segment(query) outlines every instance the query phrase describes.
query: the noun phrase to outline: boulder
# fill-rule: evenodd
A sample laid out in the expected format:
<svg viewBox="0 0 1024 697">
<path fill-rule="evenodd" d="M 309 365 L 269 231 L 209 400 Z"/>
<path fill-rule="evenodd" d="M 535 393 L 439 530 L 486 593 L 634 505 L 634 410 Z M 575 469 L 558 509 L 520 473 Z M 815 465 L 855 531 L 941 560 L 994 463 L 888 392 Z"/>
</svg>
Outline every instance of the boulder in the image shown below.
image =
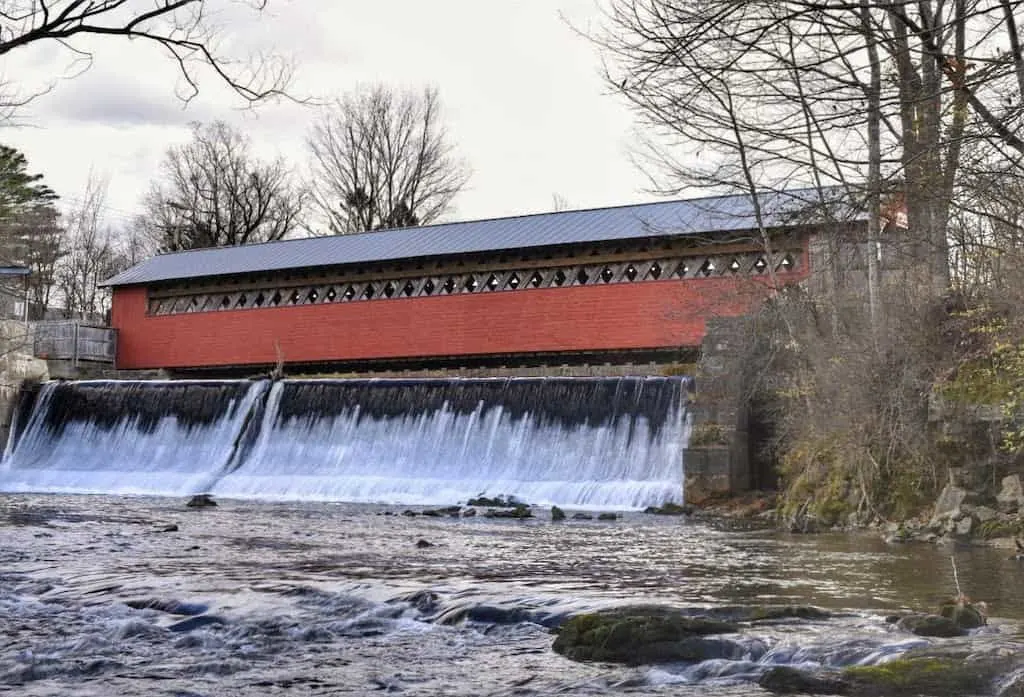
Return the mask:
<svg viewBox="0 0 1024 697">
<path fill-rule="evenodd" d="M 977 628 L 987 624 L 984 603 L 972 604 L 965 598 L 960 600 L 952 599 L 945 602 L 940 606 L 940 615 L 951 620 L 959 628 L 964 630 Z"/>
<path fill-rule="evenodd" d="M 912 650 L 899 659 L 871 666 L 856 666 L 845 669 L 842 673 L 842 678 L 848 686 L 845 693 L 857 697 L 921 696 L 940 697 L 956 697 L 990 693 L 993 679 L 1006 669 L 1006 658 L 993 658 L 965 660 L 968 656 L 944 655 L 929 648 L 921 650 Z"/>
<path fill-rule="evenodd" d="M 739 628 L 733 624 L 703 617 L 686 617 L 670 609 L 648 608 L 624 608 L 615 610 L 579 615 L 571 618 L 563 624 L 553 645 L 555 651 L 573 660 L 611 662 L 635 665 L 683 661 L 692 662 L 715 659 L 737 660 L 743 656 L 745 648 L 737 642 L 712 635 L 737 632 Z"/>
<path fill-rule="evenodd" d="M 973 527 L 974 519 L 968 515 L 959 520 L 956 524 L 955 531 L 956 536 L 965 537 L 970 535 Z"/>
<path fill-rule="evenodd" d="M 610 512 L 603 512 L 598 515 L 597 519 L 603 521 L 614 521 L 619 519 L 620 515 L 616 513 Z"/>
<path fill-rule="evenodd" d="M 999 506 L 1002 511 L 1011 513 L 1017 512 L 1024 501 L 1024 488 L 1019 475 L 1010 475 L 1002 478 L 1001 488 L 1000 492 L 997 496 L 997 501 Z"/>
<path fill-rule="evenodd" d="M 916 613 L 902 617 L 896 625 L 901 629 L 921 636 L 934 637 L 951 637 L 960 636 L 966 633 L 952 619 L 938 615 Z"/>
<path fill-rule="evenodd" d="M 973 512 L 973 517 L 980 523 L 985 523 L 997 518 L 999 514 L 995 509 L 985 506 L 977 506 Z"/>
<path fill-rule="evenodd" d="M 669 501 L 660 506 L 649 506 L 642 511 L 647 514 L 664 515 L 673 516 L 688 515 L 692 515 L 692 506 L 686 505 L 682 505 Z"/>
<path fill-rule="evenodd" d="M 565 511 L 556 505 L 551 507 L 551 520 L 554 522 L 561 521 L 565 520 L 566 516 Z"/>
<path fill-rule="evenodd" d="M 935 504 L 932 519 L 932 526 L 945 519 L 956 518 L 960 512 L 960 508 L 967 496 L 968 492 L 964 489 L 951 484 L 947 484 L 940 494 Z"/>
<path fill-rule="evenodd" d="M 186 507 L 193 508 L 217 507 L 217 503 L 213 499 L 211 494 L 205 493 L 193 495 L 186 504 Z"/>
<path fill-rule="evenodd" d="M 820 676 L 788 666 L 776 666 L 765 672 L 758 681 L 758 685 L 763 689 L 776 694 L 810 694 L 841 695 L 846 693 L 848 687 L 844 681 L 837 677 L 828 675 Z"/>
</svg>

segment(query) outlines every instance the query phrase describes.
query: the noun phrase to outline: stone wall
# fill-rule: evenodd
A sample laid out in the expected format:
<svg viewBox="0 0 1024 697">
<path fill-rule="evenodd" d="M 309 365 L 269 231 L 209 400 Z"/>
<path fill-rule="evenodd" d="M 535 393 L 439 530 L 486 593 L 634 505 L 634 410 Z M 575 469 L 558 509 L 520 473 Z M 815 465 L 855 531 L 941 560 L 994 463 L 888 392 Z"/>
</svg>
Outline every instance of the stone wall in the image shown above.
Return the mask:
<svg viewBox="0 0 1024 697">
<path fill-rule="evenodd" d="M 31 327 L 22 322 L 8 320 L 0 322 L 0 447 L 6 444 L 10 431 L 13 416 L 22 387 L 26 381 L 43 381 L 49 378 L 47 365 L 45 361 L 36 358 L 31 355 L 32 344 Z"/>
</svg>

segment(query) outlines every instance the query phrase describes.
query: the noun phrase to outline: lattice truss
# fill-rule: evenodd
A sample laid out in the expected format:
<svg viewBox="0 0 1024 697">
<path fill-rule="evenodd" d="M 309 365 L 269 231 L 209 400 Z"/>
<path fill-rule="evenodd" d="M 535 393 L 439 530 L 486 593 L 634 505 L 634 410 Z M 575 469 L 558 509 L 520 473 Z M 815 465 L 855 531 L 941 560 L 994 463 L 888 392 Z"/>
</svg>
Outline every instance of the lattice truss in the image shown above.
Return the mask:
<svg viewBox="0 0 1024 697">
<path fill-rule="evenodd" d="M 480 270 L 434 275 L 347 281 L 343 278 L 297 286 L 295 281 L 265 287 L 177 294 L 149 299 L 149 313 L 156 315 L 308 305 L 314 305 L 436 296 L 501 292 L 546 288 L 639 283 L 675 279 L 700 279 L 735 276 L 768 276 L 770 265 L 769 256 L 761 253 L 736 253 L 738 254 L 677 257 L 649 260 L 502 270 Z M 774 272 L 786 276 L 799 270 L 803 255 L 796 250 L 773 255 Z"/>
</svg>

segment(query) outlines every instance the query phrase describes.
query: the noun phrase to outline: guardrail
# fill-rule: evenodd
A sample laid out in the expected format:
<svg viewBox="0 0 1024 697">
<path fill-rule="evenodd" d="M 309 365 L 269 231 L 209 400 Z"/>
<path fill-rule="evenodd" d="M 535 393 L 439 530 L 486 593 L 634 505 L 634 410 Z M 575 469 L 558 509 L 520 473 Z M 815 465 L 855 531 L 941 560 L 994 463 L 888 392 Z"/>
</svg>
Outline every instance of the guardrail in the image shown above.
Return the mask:
<svg viewBox="0 0 1024 697">
<path fill-rule="evenodd" d="M 40 358 L 72 361 L 76 366 L 79 361 L 113 363 L 115 358 L 116 344 L 116 329 L 86 324 L 76 320 L 58 320 L 56 321 L 42 321 L 33 323 L 34 335 L 33 347 L 35 356 Z"/>
</svg>

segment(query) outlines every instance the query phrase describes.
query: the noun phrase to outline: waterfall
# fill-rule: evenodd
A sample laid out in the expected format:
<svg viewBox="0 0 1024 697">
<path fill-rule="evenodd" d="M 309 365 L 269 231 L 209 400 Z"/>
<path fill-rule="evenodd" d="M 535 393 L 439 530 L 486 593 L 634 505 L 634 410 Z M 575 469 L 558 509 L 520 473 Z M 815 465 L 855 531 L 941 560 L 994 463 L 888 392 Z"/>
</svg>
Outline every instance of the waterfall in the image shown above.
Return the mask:
<svg viewBox="0 0 1024 697">
<path fill-rule="evenodd" d="M 236 437 L 254 403 L 267 387 L 266 382 L 238 381 L 84 381 L 80 382 L 53 382 L 43 385 L 27 425 L 0 469 L 0 487 L 2 491 L 182 495 L 206 489 L 231 458 Z"/>
<path fill-rule="evenodd" d="M 626 377 L 622 378 L 529 378 L 302 380 L 263 381 L 95 382 L 48 384 L 43 388 L 23 435 L 0 469 L 0 490 L 135 493 L 177 495 L 206 491 L 225 497 L 288 500 L 328 500 L 414 504 L 451 504 L 478 495 L 512 495 L 529 503 L 627 509 L 682 500 L 682 454 L 687 434 L 684 378 Z"/>
</svg>

